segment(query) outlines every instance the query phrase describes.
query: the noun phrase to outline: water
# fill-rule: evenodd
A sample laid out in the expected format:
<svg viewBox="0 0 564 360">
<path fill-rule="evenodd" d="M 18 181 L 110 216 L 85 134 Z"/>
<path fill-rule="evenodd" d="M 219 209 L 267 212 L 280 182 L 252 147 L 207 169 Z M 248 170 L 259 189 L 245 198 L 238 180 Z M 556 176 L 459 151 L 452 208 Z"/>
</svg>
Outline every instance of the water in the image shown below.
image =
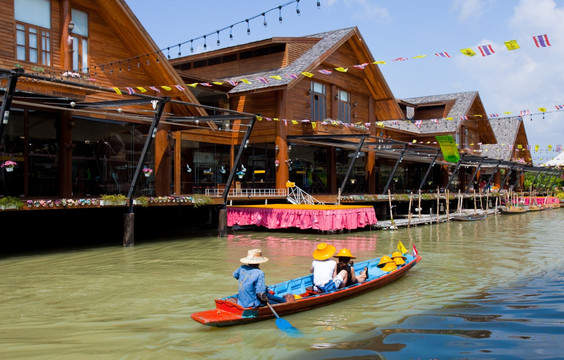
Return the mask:
<svg viewBox="0 0 564 360">
<path fill-rule="evenodd" d="M 503 358 L 509 359 L 562 357 L 564 353 L 564 266 L 562 236 L 564 226 L 562 209 L 518 215 L 492 216 L 483 221 L 446 223 L 389 231 L 368 231 L 333 235 L 260 232 L 238 232 L 226 238 L 219 238 L 214 234 L 192 234 L 189 238 L 138 244 L 134 248 L 106 247 L 0 258 L 0 359 L 128 359 L 151 358 L 222 359 L 246 357 L 252 359 L 306 359 Z M 308 273 L 316 241 L 328 241 L 338 248 L 347 247 L 361 260 L 388 254 L 395 249 L 399 239 L 409 250 L 414 243 L 424 259 L 403 278 L 383 288 L 337 304 L 284 317 L 305 335 L 301 338 L 290 338 L 276 328 L 274 320 L 227 328 L 206 327 L 191 320 L 189 314 L 214 307 L 213 299 L 235 293 L 238 283 L 230 276 L 250 248 L 259 247 L 270 260 L 261 266 L 270 284 Z"/>
</svg>

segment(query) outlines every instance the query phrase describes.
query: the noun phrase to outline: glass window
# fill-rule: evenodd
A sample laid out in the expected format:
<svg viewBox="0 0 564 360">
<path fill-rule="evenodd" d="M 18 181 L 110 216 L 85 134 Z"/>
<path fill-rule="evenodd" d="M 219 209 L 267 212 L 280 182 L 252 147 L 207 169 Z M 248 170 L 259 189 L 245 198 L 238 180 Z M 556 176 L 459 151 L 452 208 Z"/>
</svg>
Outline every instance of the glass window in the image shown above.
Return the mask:
<svg viewBox="0 0 564 360">
<path fill-rule="evenodd" d="M 311 85 L 311 120 L 316 121 L 321 121 L 325 120 L 326 116 L 326 89 L 325 85 L 317 82 L 312 82 Z"/>
<path fill-rule="evenodd" d="M 351 110 L 350 97 L 350 93 L 347 92 L 342 90 L 338 90 L 338 119 L 343 122 L 346 123 L 350 123 L 351 121 Z"/>
<path fill-rule="evenodd" d="M 51 29 L 51 19 L 50 0 L 14 0 L 14 6 L 15 20 L 48 29 Z"/>
</svg>

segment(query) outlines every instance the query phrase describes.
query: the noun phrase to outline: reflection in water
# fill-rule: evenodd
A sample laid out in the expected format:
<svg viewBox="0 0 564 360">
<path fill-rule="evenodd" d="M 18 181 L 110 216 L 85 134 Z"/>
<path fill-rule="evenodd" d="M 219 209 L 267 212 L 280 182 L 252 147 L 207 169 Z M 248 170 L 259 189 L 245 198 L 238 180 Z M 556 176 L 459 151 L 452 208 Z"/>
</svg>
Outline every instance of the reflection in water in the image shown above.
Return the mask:
<svg viewBox="0 0 564 360">
<path fill-rule="evenodd" d="M 413 227 L 396 231 L 366 231 L 334 235 L 263 232 L 240 232 L 220 239 L 216 234 L 193 234 L 185 239 L 139 244 L 133 248 L 109 247 L 0 259 L 0 346 L 3 358 L 50 358 L 65 359 L 88 358 L 158 358 L 219 359 L 238 357 L 274 359 L 382 358 L 471 357 L 515 357 L 538 350 L 552 341 L 551 348 L 537 358 L 563 351 L 562 339 L 555 340 L 554 334 L 562 334 L 563 326 L 555 319 L 562 319 L 562 272 L 549 278 L 547 271 L 564 268 L 561 235 L 564 231 L 561 209 L 513 216 L 492 216 L 482 221 L 450 223 Z M 268 284 L 308 274 L 316 242 L 327 241 L 339 248 L 347 246 L 361 261 L 393 252 L 399 240 L 408 248 L 414 243 L 424 259 L 403 278 L 378 290 L 332 305 L 288 316 L 287 320 L 306 335 L 302 338 L 289 338 L 277 329 L 274 320 L 227 328 L 209 328 L 192 321 L 189 314 L 214 307 L 213 299 L 237 293 L 237 281 L 230 276 L 250 248 L 261 248 L 270 261 L 262 265 Z M 518 284 L 499 289 L 505 283 Z"/>
</svg>

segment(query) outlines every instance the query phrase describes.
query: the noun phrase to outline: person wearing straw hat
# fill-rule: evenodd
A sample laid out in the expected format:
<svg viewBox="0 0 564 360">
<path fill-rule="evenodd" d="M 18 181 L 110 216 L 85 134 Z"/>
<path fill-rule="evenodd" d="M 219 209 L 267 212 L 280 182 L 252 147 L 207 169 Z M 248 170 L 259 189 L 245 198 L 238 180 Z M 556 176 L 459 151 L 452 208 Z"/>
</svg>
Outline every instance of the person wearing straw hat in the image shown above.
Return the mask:
<svg viewBox="0 0 564 360">
<path fill-rule="evenodd" d="M 269 259 L 263 256 L 261 249 L 248 250 L 247 256 L 239 260 L 242 264 L 237 270 L 233 272 L 233 277 L 239 281 L 237 303 L 241 306 L 246 308 L 251 307 L 257 307 L 264 306 L 268 300 L 273 303 L 285 302 L 284 299 L 269 294 L 265 282 L 265 277 L 264 273 L 259 267 L 259 265 L 268 261 Z"/>
<path fill-rule="evenodd" d="M 340 287 L 341 283 L 345 280 L 346 275 L 346 271 L 335 275 L 336 261 L 331 259 L 336 250 L 335 246 L 324 243 L 319 243 L 316 248 L 313 254 L 314 259 L 310 271 L 313 275 L 314 290 L 318 291 L 327 292 L 333 291 Z"/>
<path fill-rule="evenodd" d="M 350 260 L 357 258 L 352 255 L 351 251 L 347 248 L 343 248 L 332 257 L 334 257 L 339 259 L 334 272 L 334 276 L 344 271 L 347 273 L 344 280 L 340 287 L 345 287 L 353 284 L 360 283 L 366 281 L 368 272 L 368 267 L 365 267 L 361 273 L 357 276 L 355 275 L 354 262 Z"/>
</svg>

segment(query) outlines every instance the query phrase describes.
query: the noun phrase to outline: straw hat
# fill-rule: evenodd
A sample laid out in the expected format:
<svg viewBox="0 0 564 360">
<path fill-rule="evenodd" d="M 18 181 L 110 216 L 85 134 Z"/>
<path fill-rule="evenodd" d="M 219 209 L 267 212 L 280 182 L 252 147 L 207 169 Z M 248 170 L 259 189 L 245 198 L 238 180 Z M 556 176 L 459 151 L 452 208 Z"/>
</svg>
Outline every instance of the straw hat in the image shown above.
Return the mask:
<svg viewBox="0 0 564 360">
<path fill-rule="evenodd" d="M 382 267 L 383 265 L 394 261 L 388 256 L 382 256 L 378 265 L 378 267 Z M 395 262 L 394 263 L 395 265 Z"/>
<path fill-rule="evenodd" d="M 316 249 L 313 253 L 313 257 L 317 260 L 325 260 L 330 258 L 335 253 L 336 249 L 333 245 L 330 245 L 325 243 L 321 243 L 319 244 L 318 244 Z"/>
<path fill-rule="evenodd" d="M 339 251 L 339 252 L 333 256 L 337 258 L 340 257 L 356 258 L 357 257 L 353 256 L 349 249 L 344 248 L 340 250 Z"/>
<path fill-rule="evenodd" d="M 253 250 L 248 250 L 248 252 L 247 257 L 243 258 L 240 259 L 240 262 L 244 264 L 250 265 L 251 264 L 259 264 L 267 262 L 269 259 L 265 257 L 262 256 L 262 251 L 259 249 L 251 249 Z"/>
</svg>

